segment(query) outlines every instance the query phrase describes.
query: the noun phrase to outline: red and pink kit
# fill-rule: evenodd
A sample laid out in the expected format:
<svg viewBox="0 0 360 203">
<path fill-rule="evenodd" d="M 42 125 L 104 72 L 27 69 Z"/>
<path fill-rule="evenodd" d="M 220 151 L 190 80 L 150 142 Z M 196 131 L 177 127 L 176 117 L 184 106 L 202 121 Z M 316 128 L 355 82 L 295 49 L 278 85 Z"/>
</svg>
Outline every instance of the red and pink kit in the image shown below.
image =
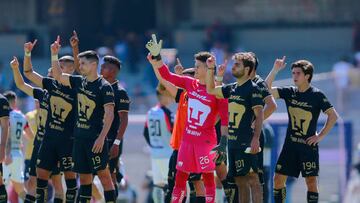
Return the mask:
<svg viewBox="0 0 360 203">
<path fill-rule="evenodd" d="M 213 160 L 216 154 L 214 153 L 210 153 L 212 149 L 216 146 L 217 142 L 215 127 L 216 118 L 219 115 L 221 119 L 221 126 L 228 126 L 228 102 L 224 99 L 218 99 L 214 96 L 207 93 L 206 86 L 199 83 L 199 80 L 185 76 L 181 76 L 171 73 L 165 63 L 159 70 L 161 76 L 166 80 L 181 88 L 185 89 L 188 93 L 188 100 L 187 119 L 185 127 L 184 134 L 178 154 L 177 169 L 186 172 L 197 173 L 212 172 L 215 168 L 215 164 Z"/>
</svg>

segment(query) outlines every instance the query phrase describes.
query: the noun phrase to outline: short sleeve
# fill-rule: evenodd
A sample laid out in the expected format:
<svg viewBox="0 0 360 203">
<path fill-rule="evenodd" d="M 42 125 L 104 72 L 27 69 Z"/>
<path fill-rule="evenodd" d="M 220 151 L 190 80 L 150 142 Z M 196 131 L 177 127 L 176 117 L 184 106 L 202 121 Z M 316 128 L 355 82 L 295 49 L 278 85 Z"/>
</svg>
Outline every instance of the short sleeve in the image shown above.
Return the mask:
<svg viewBox="0 0 360 203">
<path fill-rule="evenodd" d="M 10 107 L 8 102 L 7 99 L 3 98 L 0 98 L 0 118 L 3 117 L 8 117 L 10 112 Z"/>
<path fill-rule="evenodd" d="M 277 87 L 278 95 L 279 93 L 279 98 L 286 99 L 290 97 L 290 91 L 291 93 L 290 87 Z"/>
<path fill-rule="evenodd" d="M 179 103 L 181 96 L 181 94 L 185 91 L 183 89 L 179 88 L 178 87 L 177 92 L 175 98 L 175 102 L 178 103 Z"/>
<path fill-rule="evenodd" d="M 53 86 L 55 80 L 51 78 L 47 77 L 44 77 L 42 80 L 42 82 L 43 88 L 49 91 L 53 89 L 54 88 L 54 84 Z"/>
<path fill-rule="evenodd" d="M 126 91 L 124 90 L 120 90 L 119 93 L 119 105 L 117 111 L 124 111 L 128 112 L 130 107 L 130 100 Z"/>
<path fill-rule="evenodd" d="M 329 101 L 325 95 L 324 93 L 320 92 L 320 107 L 323 112 L 325 112 L 332 108 L 333 108 L 333 106 Z"/>
<path fill-rule="evenodd" d="M 104 84 L 101 89 L 101 93 L 103 100 L 103 105 L 109 104 L 112 103 L 114 104 L 114 93 L 112 87 L 108 84 Z"/>
<path fill-rule="evenodd" d="M 259 89 L 261 94 L 262 94 L 263 99 L 264 99 L 269 96 L 271 96 L 271 93 L 270 93 L 268 88 L 265 82 L 261 82 L 259 83 L 258 84 L 258 85 L 260 89 Z"/>
<path fill-rule="evenodd" d="M 72 89 L 76 89 L 80 87 L 82 82 L 82 76 L 74 75 L 73 75 L 69 76 L 69 78 L 70 84 Z"/>
<path fill-rule="evenodd" d="M 222 93 L 224 98 L 229 98 L 230 96 L 231 91 L 232 87 L 233 84 L 227 84 L 229 85 L 225 85 L 221 87 Z"/>
<path fill-rule="evenodd" d="M 257 86 L 253 88 L 253 91 L 251 97 L 251 107 L 254 108 L 257 106 L 262 106 L 264 105 L 263 98 L 263 97 L 260 91 L 259 86 L 258 88 Z"/>
<path fill-rule="evenodd" d="M 40 101 L 43 99 L 44 95 L 44 90 L 43 90 L 39 88 L 33 88 L 33 95 L 34 99 L 36 99 Z"/>
</svg>

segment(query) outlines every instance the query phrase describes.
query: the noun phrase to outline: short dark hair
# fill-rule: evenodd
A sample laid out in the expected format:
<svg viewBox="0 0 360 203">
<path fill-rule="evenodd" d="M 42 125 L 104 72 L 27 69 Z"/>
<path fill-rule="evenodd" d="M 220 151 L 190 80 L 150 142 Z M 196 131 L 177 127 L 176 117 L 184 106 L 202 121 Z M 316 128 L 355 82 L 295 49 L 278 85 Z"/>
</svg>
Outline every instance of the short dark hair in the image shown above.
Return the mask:
<svg viewBox="0 0 360 203">
<path fill-rule="evenodd" d="M 94 62 L 99 63 L 99 57 L 97 53 L 98 52 L 96 52 L 92 50 L 87 50 L 89 51 L 85 51 L 78 54 L 79 59 L 80 58 L 84 58 L 91 61 L 96 61 Z"/>
<path fill-rule="evenodd" d="M 301 68 L 301 69 L 305 75 L 310 75 L 309 79 L 308 80 L 309 84 L 311 81 L 313 76 L 314 68 L 313 64 L 310 61 L 306 60 L 299 60 L 292 63 L 291 68 L 292 71 L 294 68 Z"/>
<path fill-rule="evenodd" d="M 235 53 L 232 58 L 234 59 L 232 60 L 241 60 L 243 62 L 244 68 L 247 67 L 249 67 L 249 73 L 247 74 L 251 75 L 250 74 L 255 67 L 255 61 L 254 57 L 250 54 L 246 52 L 237 52 L 239 53 Z"/>
<path fill-rule="evenodd" d="M 195 74 L 195 69 L 193 68 L 189 68 L 182 71 L 183 76 L 184 75 L 191 75 L 193 78 Z"/>
<path fill-rule="evenodd" d="M 202 51 L 204 52 L 200 52 L 194 55 L 194 57 L 195 59 L 200 61 L 206 63 L 206 60 L 212 56 L 210 52 L 208 52 Z"/>
<path fill-rule="evenodd" d="M 15 101 L 16 97 L 17 97 L 15 92 L 11 91 L 7 91 L 3 94 L 4 96 L 8 101 L 8 102 L 12 102 Z"/>
<path fill-rule="evenodd" d="M 119 70 L 121 69 L 121 65 L 122 65 L 121 61 L 117 58 L 113 56 L 107 55 L 103 57 L 104 64 L 105 63 L 107 63 L 115 65 Z"/>
<path fill-rule="evenodd" d="M 253 52 L 247 52 L 254 58 L 255 64 L 254 69 L 256 72 L 259 63 L 258 59 L 255 53 Z"/>
<path fill-rule="evenodd" d="M 64 55 L 66 56 L 61 56 L 63 57 L 59 58 L 59 62 L 67 62 L 74 63 L 74 58 L 73 57 L 69 55 Z"/>
</svg>

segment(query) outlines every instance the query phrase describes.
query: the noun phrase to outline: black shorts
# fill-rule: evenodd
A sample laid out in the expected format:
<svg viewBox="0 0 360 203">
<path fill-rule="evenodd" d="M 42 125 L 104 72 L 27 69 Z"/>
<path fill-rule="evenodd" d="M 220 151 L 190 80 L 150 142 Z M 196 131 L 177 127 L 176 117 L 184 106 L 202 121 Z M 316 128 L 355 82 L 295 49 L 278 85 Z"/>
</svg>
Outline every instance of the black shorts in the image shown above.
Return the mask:
<svg viewBox="0 0 360 203">
<path fill-rule="evenodd" d="M 319 172 L 319 157 L 318 146 L 310 146 L 305 144 L 295 143 L 286 142 L 283 147 L 277 162 L 275 170 L 277 173 L 298 178 L 301 171 L 302 176 L 305 177 L 314 176 L 318 176 Z"/>
<path fill-rule="evenodd" d="M 258 171 L 258 166 L 257 159 L 258 157 L 255 153 L 255 155 L 247 153 L 244 152 L 246 148 L 245 146 L 245 148 L 233 149 L 229 149 L 228 152 L 229 160 L 228 169 L 229 167 L 228 176 L 231 177 L 247 176 L 250 172 L 254 172 L 257 173 Z"/>
<path fill-rule="evenodd" d="M 39 150 L 41 142 L 41 140 L 38 140 L 34 142 L 34 145 L 30 161 L 28 166 L 25 165 L 26 168 L 27 166 L 27 170 L 25 167 L 25 171 L 28 171 L 28 176 L 32 176 L 36 177 L 37 175 L 36 171 L 38 155 Z M 52 171 L 52 175 L 56 175 L 60 174 L 60 168 L 58 166 Z"/>
<path fill-rule="evenodd" d="M 69 138 L 70 139 L 63 139 L 47 137 L 45 136 L 39 150 L 39 153 L 37 163 L 37 167 L 50 171 L 52 171 L 56 169 L 56 168 L 60 166 L 60 170 L 63 171 L 71 171 L 73 163 L 72 156 L 73 144 L 74 140 Z"/>
<path fill-rule="evenodd" d="M 96 139 L 87 139 L 75 138 L 74 142 L 73 155 L 74 166 L 73 169 L 74 172 L 82 174 L 96 174 L 97 172 L 98 171 L 106 169 L 108 165 L 108 157 L 109 159 L 108 150 L 108 144 L 105 140 L 102 152 L 96 154 L 92 152 L 92 149 Z"/>
</svg>

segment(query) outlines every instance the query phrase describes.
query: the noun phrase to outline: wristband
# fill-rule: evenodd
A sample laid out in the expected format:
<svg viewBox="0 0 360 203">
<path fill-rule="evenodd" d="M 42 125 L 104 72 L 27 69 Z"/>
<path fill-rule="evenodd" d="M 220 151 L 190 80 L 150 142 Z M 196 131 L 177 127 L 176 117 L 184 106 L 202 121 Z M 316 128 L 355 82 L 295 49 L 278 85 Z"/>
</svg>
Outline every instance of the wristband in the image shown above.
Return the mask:
<svg viewBox="0 0 360 203">
<path fill-rule="evenodd" d="M 51 61 L 58 61 L 58 55 L 52 55 L 51 57 Z"/>
<path fill-rule="evenodd" d="M 120 145 L 121 141 L 122 140 L 116 139 L 115 139 L 113 144 L 116 145 Z"/>
<path fill-rule="evenodd" d="M 25 54 L 23 54 L 27 57 L 30 57 L 31 56 L 31 52 L 25 52 Z"/>
<path fill-rule="evenodd" d="M 161 55 L 160 54 L 156 56 L 152 56 L 152 59 L 154 59 L 158 61 L 162 60 L 161 59 Z"/>
<path fill-rule="evenodd" d="M 220 82 L 224 81 L 223 80 L 223 76 L 215 76 L 215 81 Z"/>
</svg>

